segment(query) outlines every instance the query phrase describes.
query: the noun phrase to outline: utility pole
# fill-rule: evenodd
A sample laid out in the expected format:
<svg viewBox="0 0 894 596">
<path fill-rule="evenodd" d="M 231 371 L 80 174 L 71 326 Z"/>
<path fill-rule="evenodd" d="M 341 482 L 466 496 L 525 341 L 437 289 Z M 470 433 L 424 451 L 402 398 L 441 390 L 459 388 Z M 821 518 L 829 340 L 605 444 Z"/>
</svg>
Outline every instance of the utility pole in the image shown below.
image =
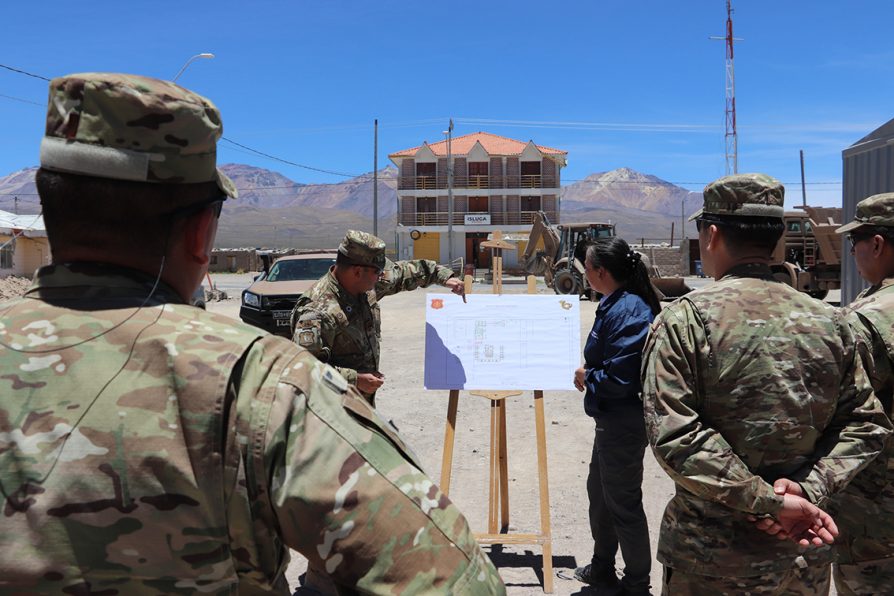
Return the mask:
<svg viewBox="0 0 894 596">
<path fill-rule="evenodd" d="M 742 40 L 733 36 L 733 30 L 731 0 L 726 0 L 727 14 L 726 33 L 724 37 L 711 36 L 710 39 L 726 41 L 726 56 L 725 65 L 726 69 L 725 84 L 726 105 L 725 114 L 725 147 L 726 175 L 736 174 L 738 170 L 737 155 L 737 134 L 736 113 L 733 42 Z"/>
<path fill-rule="evenodd" d="M 680 234 L 682 239 L 686 239 L 687 237 L 685 223 L 686 225 L 685 206 L 685 197 L 681 201 L 681 230 Z"/>
<path fill-rule="evenodd" d="M 452 159 L 452 141 L 453 121 L 450 117 L 447 135 L 447 154 L 448 196 L 448 264 L 452 267 L 453 257 L 453 231 L 452 227 L 454 206 L 453 201 L 453 195 L 454 173 Z"/>
<path fill-rule="evenodd" d="M 18 215 L 18 198 L 16 195 L 14 198 L 14 211 L 15 215 Z"/>
<path fill-rule="evenodd" d="M 802 206 L 806 207 L 807 204 L 806 199 L 805 169 L 804 166 L 804 151 L 800 149 L 800 160 L 801 176 L 802 198 Z"/>
<path fill-rule="evenodd" d="M 374 121 L 374 159 L 373 182 L 373 235 L 378 236 L 377 226 L 378 222 L 378 203 L 377 180 L 377 127 L 378 127 L 376 118 Z"/>
</svg>

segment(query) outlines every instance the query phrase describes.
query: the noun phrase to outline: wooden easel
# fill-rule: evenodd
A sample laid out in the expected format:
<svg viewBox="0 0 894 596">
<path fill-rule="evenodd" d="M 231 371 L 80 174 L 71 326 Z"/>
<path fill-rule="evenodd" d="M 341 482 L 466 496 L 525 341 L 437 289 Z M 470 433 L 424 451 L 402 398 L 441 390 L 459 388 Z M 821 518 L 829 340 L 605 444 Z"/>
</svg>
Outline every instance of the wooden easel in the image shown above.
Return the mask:
<svg viewBox="0 0 894 596">
<path fill-rule="evenodd" d="M 481 396 L 491 401 L 490 473 L 487 533 L 476 533 L 475 538 L 482 544 L 538 544 L 542 546 L 543 591 L 551 594 L 553 590 L 551 539 L 545 421 L 542 390 L 534 390 L 534 399 L 541 528 L 538 534 L 509 534 L 508 463 L 506 420 L 506 398 L 521 395 L 523 391 L 471 391 L 471 395 Z M 444 494 L 449 494 L 459 394 L 459 390 L 450 390 L 440 482 L 440 487 Z M 502 294 L 502 250 L 516 248 L 503 240 L 500 231 L 494 231 L 492 240 L 481 243 L 481 247 L 492 249 L 493 294 Z M 527 277 L 527 294 L 536 294 L 536 279 L 532 276 Z M 471 293 L 472 276 L 465 276 L 465 293 Z"/>
</svg>

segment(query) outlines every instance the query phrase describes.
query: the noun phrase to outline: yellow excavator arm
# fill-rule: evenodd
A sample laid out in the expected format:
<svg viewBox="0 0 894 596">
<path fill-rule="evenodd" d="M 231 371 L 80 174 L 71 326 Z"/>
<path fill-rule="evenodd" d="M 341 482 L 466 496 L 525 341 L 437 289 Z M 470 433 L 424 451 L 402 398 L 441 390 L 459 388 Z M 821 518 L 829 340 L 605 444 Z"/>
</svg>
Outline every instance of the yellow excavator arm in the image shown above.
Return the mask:
<svg viewBox="0 0 894 596">
<path fill-rule="evenodd" d="M 522 256 L 522 261 L 527 272 L 536 275 L 551 275 L 552 263 L 556 260 L 559 244 L 559 236 L 550 224 L 546 214 L 542 211 L 538 211 L 533 215 L 531 232 L 524 252 Z M 542 241 L 544 247 L 542 251 L 537 250 L 537 245 Z"/>
</svg>

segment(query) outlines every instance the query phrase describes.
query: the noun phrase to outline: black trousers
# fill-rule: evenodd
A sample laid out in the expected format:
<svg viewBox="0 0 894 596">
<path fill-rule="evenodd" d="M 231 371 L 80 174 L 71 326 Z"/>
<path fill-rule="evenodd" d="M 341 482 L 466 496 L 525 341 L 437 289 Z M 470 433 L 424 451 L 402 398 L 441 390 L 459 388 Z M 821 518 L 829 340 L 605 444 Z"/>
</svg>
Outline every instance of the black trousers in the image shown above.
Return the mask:
<svg viewBox="0 0 894 596">
<path fill-rule="evenodd" d="M 648 587 L 652 559 L 647 521 L 642 503 L 643 459 L 647 440 L 642 408 L 634 407 L 617 407 L 610 411 L 600 413 L 596 420 L 596 430 L 587 483 L 589 502 L 589 520 L 594 541 L 593 572 L 614 570 L 615 557 L 619 547 L 625 564 L 622 582 L 627 589 L 638 590 Z"/>
</svg>

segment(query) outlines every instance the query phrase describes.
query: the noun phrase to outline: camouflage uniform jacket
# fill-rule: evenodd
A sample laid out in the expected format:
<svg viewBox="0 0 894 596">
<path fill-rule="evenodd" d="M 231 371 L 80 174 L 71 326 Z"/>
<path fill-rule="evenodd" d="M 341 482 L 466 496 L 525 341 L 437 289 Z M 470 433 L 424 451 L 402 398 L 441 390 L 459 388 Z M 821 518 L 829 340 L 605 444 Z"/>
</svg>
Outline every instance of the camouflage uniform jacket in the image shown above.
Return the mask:
<svg viewBox="0 0 894 596">
<path fill-rule="evenodd" d="M 889 441 L 886 457 L 879 457 L 841 493 L 834 498 L 832 511 L 842 534 L 836 542 L 840 563 L 854 563 L 894 557 L 894 441 Z M 875 392 L 885 408 L 890 418 L 894 419 L 894 406 L 891 401 L 894 384 L 894 278 L 889 278 L 861 293 L 845 310 L 851 314 L 854 329 L 869 348 L 866 367 Z"/>
<path fill-rule="evenodd" d="M 185 305 L 162 283 L 149 299 L 154 279 L 138 272 L 105 265 L 83 263 L 43 267 L 25 297 L 0 305 L 0 477 L 3 499 L 3 520 L 0 535 L 0 593 L 209 594 L 288 593 L 283 576 L 290 547 L 301 552 L 342 586 L 368 593 L 414 593 L 430 591 L 488 594 L 505 591 L 497 573 L 478 547 L 462 515 L 410 459 L 402 442 L 342 377 L 293 344 L 227 318 Z"/>
<path fill-rule="evenodd" d="M 433 260 L 395 261 L 373 289 L 360 298 L 350 294 L 341 286 L 332 269 L 310 289 L 300 297 L 292 313 L 292 325 L 294 332 L 294 341 L 325 362 L 335 367 L 349 383 L 356 384 L 357 374 L 377 372 L 379 364 L 381 329 L 381 318 L 379 302 L 383 297 L 435 283 L 443 284 L 454 275 L 451 269 L 439 265 Z"/>
<path fill-rule="evenodd" d="M 772 279 L 766 266 L 747 265 L 736 268 L 721 280 L 672 303 L 654 321 L 644 354 L 643 393 L 647 430 L 657 460 L 676 483 L 676 493 L 666 508 L 660 531 L 658 559 L 667 566 L 702 575 L 744 577 L 785 570 L 804 563 L 821 564 L 831 559 L 831 547 L 813 548 L 803 554 L 795 543 L 776 539 L 755 529 L 746 515 L 773 515 L 781 506 L 781 498 L 773 494 L 772 481 L 784 476 L 801 482 L 811 501 L 823 504 L 828 496 L 841 489 L 882 450 L 890 427 L 856 353 L 855 337 L 839 311 Z"/>
</svg>

